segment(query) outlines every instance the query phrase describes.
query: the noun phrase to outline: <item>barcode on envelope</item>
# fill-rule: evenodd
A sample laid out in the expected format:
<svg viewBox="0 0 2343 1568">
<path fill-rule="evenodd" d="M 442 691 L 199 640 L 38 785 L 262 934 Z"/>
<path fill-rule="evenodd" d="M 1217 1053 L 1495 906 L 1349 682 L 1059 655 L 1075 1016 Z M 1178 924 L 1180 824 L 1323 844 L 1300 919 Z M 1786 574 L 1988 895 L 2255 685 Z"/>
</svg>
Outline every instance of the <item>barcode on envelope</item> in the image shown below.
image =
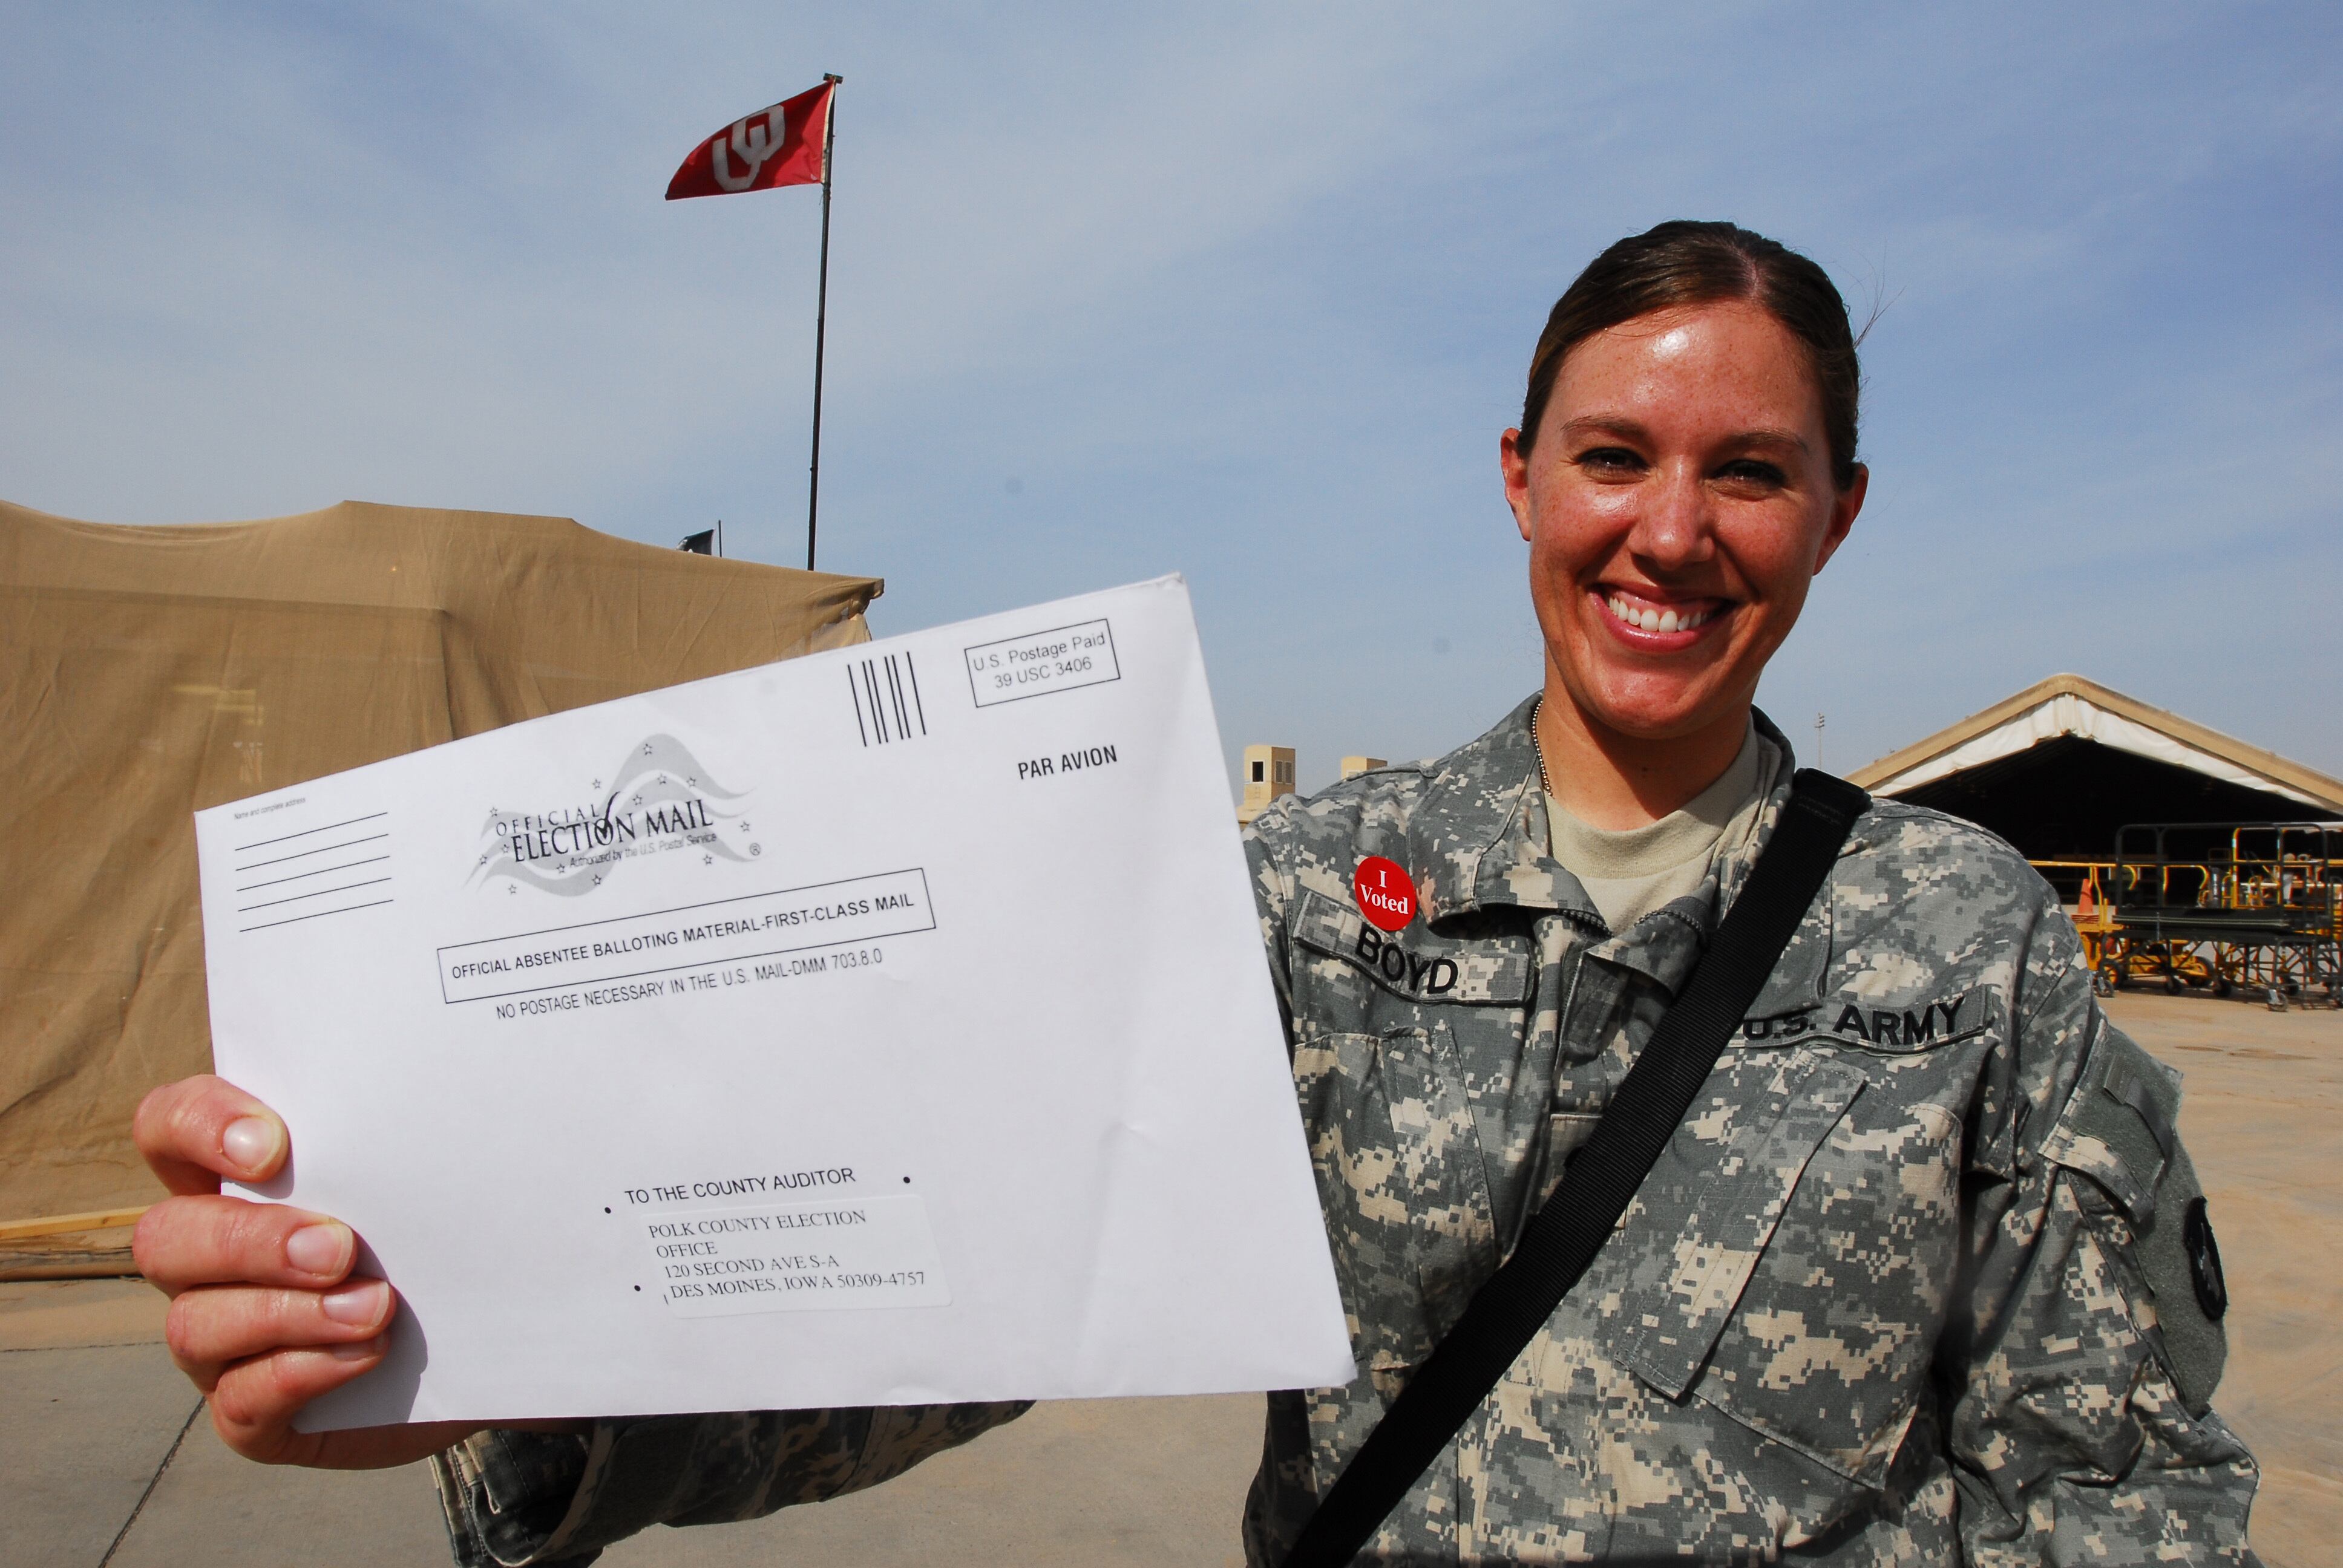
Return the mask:
<svg viewBox="0 0 2343 1568">
<path fill-rule="evenodd" d="M 907 651 L 850 662 L 847 672 L 859 730 L 864 748 L 924 737 L 927 732 L 915 668 L 910 654 Z"/>
</svg>

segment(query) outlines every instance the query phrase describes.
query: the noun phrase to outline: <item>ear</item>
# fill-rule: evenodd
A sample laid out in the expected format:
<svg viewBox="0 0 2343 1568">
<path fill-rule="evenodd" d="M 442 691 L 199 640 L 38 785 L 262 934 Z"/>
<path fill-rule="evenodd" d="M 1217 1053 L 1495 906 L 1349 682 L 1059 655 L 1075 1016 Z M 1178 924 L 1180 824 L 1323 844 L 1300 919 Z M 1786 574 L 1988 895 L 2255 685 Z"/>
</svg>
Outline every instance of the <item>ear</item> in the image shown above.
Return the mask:
<svg viewBox="0 0 2343 1568">
<path fill-rule="evenodd" d="M 1529 494 L 1529 458 L 1520 448 L 1520 432 L 1518 428 L 1507 428 L 1501 436 L 1501 469 L 1506 499 L 1515 517 L 1520 536 L 1526 542 L 1533 538 L 1533 529 Z"/>
<path fill-rule="evenodd" d="M 1848 535 L 1862 508 L 1867 492 L 1868 474 L 1867 465 L 1855 465 L 1852 483 L 1834 498 L 1831 516 L 1813 571 L 1819 573 Z"/>
</svg>

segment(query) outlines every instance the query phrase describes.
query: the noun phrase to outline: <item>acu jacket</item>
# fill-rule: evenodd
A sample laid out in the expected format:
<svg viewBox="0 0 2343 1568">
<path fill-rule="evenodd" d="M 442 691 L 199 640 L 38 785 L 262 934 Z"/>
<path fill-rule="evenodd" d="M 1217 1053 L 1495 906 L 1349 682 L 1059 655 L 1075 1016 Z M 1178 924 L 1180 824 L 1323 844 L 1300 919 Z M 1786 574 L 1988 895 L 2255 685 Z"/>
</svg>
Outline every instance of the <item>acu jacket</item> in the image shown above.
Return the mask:
<svg viewBox="0 0 2343 1568">
<path fill-rule="evenodd" d="M 2254 1462 L 2208 1405 L 2223 1357 L 2221 1279 L 2194 1171 L 2175 1134 L 2179 1080 L 2111 1026 L 2093 999 L 2078 939 L 2047 886 L 2008 845 L 1956 819 L 1875 801 L 1677 1133 L 1588 1272 L 1361 1559 L 1379 1563 L 2245 1563 Z M 1270 1395 L 1264 1457 L 1242 1521 L 1248 1564 L 1275 1565 L 1323 1493 L 1559 1179 L 1744 881 L 1788 792 L 1787 766 L 1749 848 L 1722 855 L 1699 890 L 1612 933 L 1573 876 L 1551 859 L 1525 702 L 1489 734 L 1435 762 L 1384 769 L 1263 813 L 1245 840 L 1360 1377 L 1351 1386 Z M 436 1462 L 459 1563 L 575 1563 L 643 1525 L 740 1519 L 870 1484 L 1023 1411 L 1015 1404 L 672 1417 L 598 1422 L 590 1440 L 485 1432 Z M 1389 935 L 1360 918 L 1352 874 L 1368 855 L 1397 860 L 1420 892 L 1416 917 Z"/>
</svg>

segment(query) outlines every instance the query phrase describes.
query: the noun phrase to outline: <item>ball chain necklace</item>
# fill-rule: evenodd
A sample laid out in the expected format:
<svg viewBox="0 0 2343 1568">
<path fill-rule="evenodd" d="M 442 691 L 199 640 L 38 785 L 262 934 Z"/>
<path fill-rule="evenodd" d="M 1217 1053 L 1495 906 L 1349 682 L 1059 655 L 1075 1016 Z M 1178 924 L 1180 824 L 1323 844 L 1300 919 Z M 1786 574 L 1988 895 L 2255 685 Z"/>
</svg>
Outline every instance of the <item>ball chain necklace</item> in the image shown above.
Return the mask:
<svg viewBox="0 0 2343 1568">
<path fill-rule="evenodd" d="M 1542 790 L 1551 799 L 1553 792 L 1537 723 L 1543 709 L 1543 698 L 1542 693 L 1533 709 L 1530 721 L 1530 731 L 1536 762 L 1537 777 Z"/>
</svg>

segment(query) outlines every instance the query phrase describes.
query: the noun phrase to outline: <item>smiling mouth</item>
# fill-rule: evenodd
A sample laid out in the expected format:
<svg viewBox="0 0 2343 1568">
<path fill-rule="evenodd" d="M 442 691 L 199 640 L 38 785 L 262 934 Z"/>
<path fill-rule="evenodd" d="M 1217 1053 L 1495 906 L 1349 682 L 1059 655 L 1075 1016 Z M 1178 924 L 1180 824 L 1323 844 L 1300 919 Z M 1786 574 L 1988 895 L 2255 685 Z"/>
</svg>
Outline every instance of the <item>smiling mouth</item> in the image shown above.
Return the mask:
<svg viewBox="0 0 2343 1568">
<path fill-rule="evenodd" d="M 1614 590 L 1597 589 L 1596 596 L 1617 628 L 1648 637 L 1688 634 L 1709 623 L 1729 607 L 1729 602 L 1711 599 L 1679 605 L 1655 604 L 1638 596 L 1632 597 Z"/>
</svg>

